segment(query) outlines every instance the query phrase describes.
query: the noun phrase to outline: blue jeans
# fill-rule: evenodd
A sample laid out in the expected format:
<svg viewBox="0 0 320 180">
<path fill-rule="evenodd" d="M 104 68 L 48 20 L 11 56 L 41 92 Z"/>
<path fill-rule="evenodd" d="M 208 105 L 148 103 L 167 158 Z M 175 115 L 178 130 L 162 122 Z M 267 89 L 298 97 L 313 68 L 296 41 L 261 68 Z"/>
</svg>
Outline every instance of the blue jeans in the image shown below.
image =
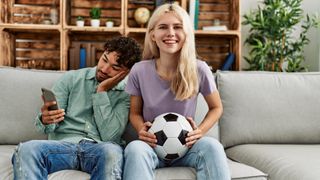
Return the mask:
<svg viewBox="0 0 320 180">
<path fill-rule="evenodd" d="M 126 180 L 151 180 L 155 179 L 154 170 L 157 168 L 172 166 L 183 166 L 192 167 L 196 169 L 197 173 L 197 180 L 229 180 L 231 179 L 226 157 L 224 150 L 222 146 L 216 139 L 208 137 L 203 137 L 197 141 L 184 157 L 181 158 L 168 163 L 163 161 L 158 158 L 154 150 L 148 144 L 144 142 L 139 140 L 133 141 L 125 148 L 125 154 L 124 152 L 125 159 L 123 179 Z"/>
<path fill-rule="evenodd" d="M 87 140 L 81 140 L 78 144 L 61 141 L 41 140 L 34 140 L 19 144 L 12 158 L 12 160 L 14 171 L 14 180 L 22 180 L 26 179 L 39 180 L 47 179 L 48 174 L 67 169 L 79 170 L 91 174 L 91 179 L 95 179 L 100 180 L 104 179 L 109 180 L 121 179 L 123 163 L 123 150 L 119 145 L 110 142 L 98 143 Z"/>
</svg>

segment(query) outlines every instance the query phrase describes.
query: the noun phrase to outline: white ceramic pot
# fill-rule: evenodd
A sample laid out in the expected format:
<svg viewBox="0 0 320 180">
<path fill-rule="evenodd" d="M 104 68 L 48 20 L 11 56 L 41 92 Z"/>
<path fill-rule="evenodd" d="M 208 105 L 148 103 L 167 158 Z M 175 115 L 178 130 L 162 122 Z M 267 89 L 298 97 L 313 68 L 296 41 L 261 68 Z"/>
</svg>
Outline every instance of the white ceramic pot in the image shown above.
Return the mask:
<svg viewBox="0 0 320 180">
<path fill-rule="evenodd" d="M 78 27 L 84 27 L 84 21 L 76 21 L 77 28 Z"/>
<path fill-rule="evenodd" d="M 114 22 L 112 21 L 107 21 L 106 24 L 107 29 L 108 28 L 112 28 L 114 26 Z"/>
<path fill-rule="evenodd" d="M 91 26 L 94 27 L 100 27 L 100 19 L 91 19 Z"/>
</svg>

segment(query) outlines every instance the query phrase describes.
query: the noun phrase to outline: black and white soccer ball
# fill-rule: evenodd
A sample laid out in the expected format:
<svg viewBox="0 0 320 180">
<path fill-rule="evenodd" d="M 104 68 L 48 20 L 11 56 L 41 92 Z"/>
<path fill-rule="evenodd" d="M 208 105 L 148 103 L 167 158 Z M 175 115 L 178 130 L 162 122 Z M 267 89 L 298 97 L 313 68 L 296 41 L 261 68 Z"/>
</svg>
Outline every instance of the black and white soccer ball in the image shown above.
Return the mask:
<svg viewBox="0 0 320 180">
<path fill-rule="evenodd" d="M 169 112 L 170 113 L 165 113 L 158 116 L 154 120 L 152 125 L 148 131 L 156 135 L 157 141 L 157 145 L 154 149 L 158 156 L 160 158 L 164 160 L 172 160 L 180 158 L 185 155 L 188 150 L 185 139 L 188 133 L 193 130 L 190 124 L 187 119 L 183 116 L 177 113 Z"/>
</svg>

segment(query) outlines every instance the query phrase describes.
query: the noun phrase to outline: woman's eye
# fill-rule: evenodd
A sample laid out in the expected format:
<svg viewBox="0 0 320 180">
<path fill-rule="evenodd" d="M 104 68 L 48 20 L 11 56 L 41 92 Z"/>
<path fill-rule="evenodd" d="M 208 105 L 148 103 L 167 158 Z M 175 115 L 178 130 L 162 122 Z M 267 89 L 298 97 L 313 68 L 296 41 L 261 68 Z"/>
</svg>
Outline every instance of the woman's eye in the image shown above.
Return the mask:
<svg viewBox="0 0 320 180">
<path fill-rule="evenodd" d="M 182 29 L 182 26 L 175 26 L 174 29 Z"/>
</svg>

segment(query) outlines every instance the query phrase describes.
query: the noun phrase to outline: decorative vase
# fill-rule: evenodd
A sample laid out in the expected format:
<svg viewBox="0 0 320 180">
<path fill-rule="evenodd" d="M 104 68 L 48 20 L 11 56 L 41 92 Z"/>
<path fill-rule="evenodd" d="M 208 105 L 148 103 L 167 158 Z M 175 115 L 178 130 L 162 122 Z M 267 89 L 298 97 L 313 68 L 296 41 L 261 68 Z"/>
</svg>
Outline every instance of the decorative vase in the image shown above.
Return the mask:
<svg viewBox="0 0 320 180">
<path fill-rule="evenodd" d="M 100 27 L 100 19 L 91 19 L 91 26 L 94 27 Z"/>
<path fill-rule="evenodd" d="M 84 27 L 84 21 L 76 21 L 77 28 L 78 27 Z"/>
<path fill-rule="evenodd" d="M 54 5 L 54 7 L 50 9 L 50 17 L 52 24 L 55 24 L 53 25 L 58 24 L 58 11 L 56 7 Z"/>
<path fill-rule="evenodd" d="M 107 21 L 106 24 L 107 29 L 108 28 L 112 28 L 114 26 L 114 22 L 112 21 Z"/>
</svg>

